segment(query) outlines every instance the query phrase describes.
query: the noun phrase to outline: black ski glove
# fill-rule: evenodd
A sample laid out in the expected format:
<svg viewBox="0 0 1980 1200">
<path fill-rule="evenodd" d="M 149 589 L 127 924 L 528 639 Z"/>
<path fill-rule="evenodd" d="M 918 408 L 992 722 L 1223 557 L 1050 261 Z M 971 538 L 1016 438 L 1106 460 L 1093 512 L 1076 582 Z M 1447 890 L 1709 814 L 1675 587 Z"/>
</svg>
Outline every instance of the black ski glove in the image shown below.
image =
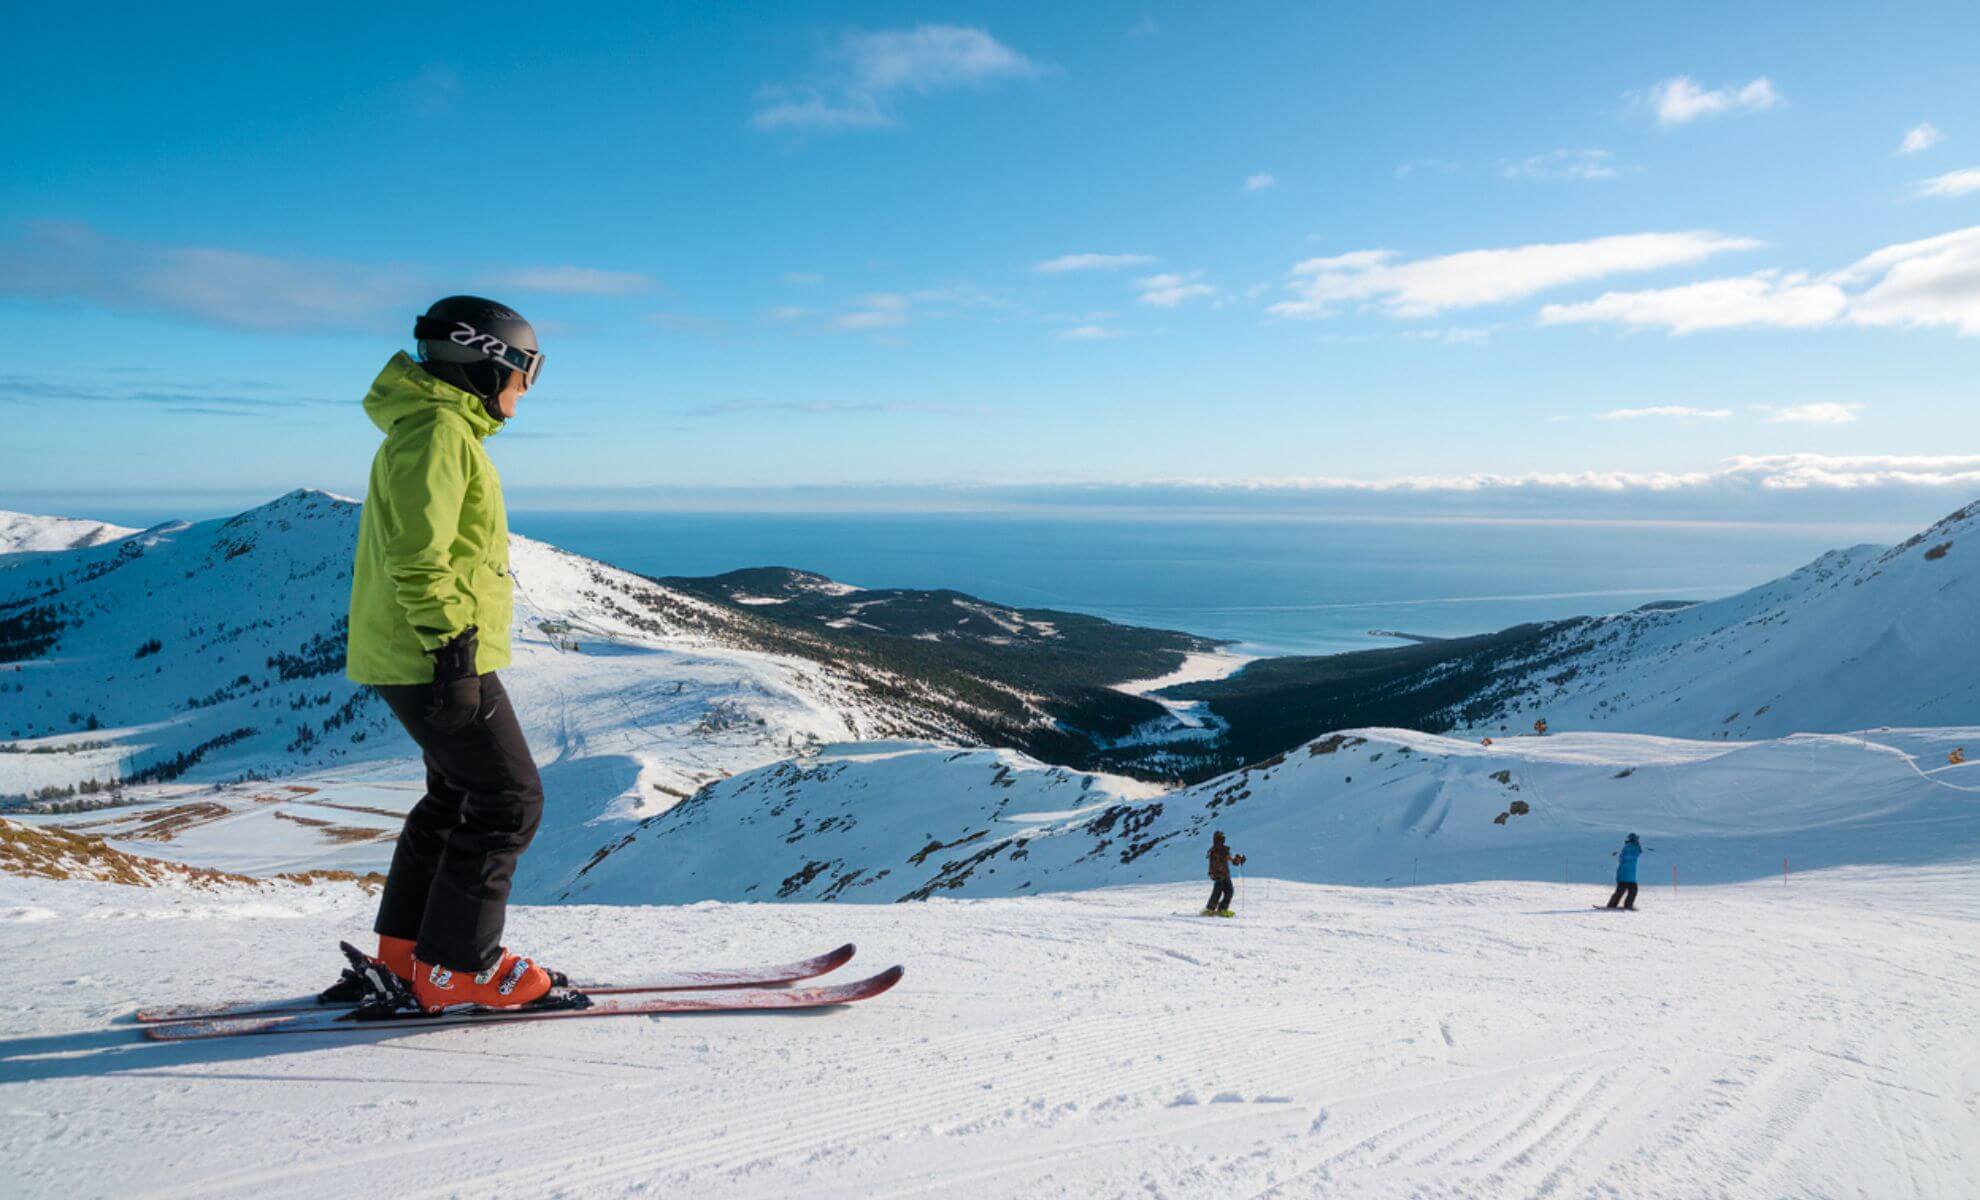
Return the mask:
<svg viewBox="0 0 1980 1200">
<path fill-rule="evenodd" d="M 426 721 L 440 732 L 453 733 L 465 728 L 477 715 L 481 700 L 481 683 L 475 669 L 478 628 L 471 626 L 430 653 L 434 659 L 434 677 L 431 700 L 425 712 Z"/>
</svg>

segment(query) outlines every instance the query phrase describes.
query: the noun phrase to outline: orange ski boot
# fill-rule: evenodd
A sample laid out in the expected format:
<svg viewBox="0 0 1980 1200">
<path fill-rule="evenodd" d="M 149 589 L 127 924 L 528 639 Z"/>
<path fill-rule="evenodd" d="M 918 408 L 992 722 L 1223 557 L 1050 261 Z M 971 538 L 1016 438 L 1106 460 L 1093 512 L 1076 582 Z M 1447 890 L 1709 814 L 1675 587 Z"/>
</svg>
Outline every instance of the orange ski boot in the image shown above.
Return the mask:
<svg viewBox="0 0 1980 1200">
<path fill-rule="evenodd" d="M 427 1012 L 436 1012 L 457 1006 L 474 1005 L 489 1008 L 512 1008 L 526 1005 L 547 995 L 555 983 L 551 973 L 525 958 L 503 949 L 495 965 L 477 974 L 457 972 L 435 964 L 416 962 L 412 988 L 414 999 Z"/>
<path fill-rule="evenodd" d="M 408 983 L 412 982 L 417 969 L 414 957 L 414 940 L 380 934 L 378 940 L 378 951 L 372 960 L 387 969 L 395 976 Z"/>
</svg>

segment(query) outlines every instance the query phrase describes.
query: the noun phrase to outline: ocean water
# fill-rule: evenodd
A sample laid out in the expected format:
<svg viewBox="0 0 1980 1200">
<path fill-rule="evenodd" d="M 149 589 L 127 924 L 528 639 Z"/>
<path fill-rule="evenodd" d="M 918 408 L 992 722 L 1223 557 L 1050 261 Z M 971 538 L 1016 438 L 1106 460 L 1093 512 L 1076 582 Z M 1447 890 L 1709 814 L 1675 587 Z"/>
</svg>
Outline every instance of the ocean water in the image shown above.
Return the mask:
<svg viewBox="0 0 1980 1200">
<path fill-rule="evenodd" d="M 1862 537 L 1805 526 L 1560 524 L 1229 518 L 1116 518 L 986 515 L 760 515 L 582 512 L 515 512 L 510 523 L 520 533 L 648 575 L 709 575 L 749 566 L 795 566 L 863 587 L 951 588 L 1011 605 L 1056 608 L 1229 640 L 1246 653 L 1323 653 L 1397 643 L 1370 630 L 1449 636 L 1490 631 L 1523 622 L 1620 611 L 1654 600 L 1715 598 L 1764 582 Z"/>
</svg>

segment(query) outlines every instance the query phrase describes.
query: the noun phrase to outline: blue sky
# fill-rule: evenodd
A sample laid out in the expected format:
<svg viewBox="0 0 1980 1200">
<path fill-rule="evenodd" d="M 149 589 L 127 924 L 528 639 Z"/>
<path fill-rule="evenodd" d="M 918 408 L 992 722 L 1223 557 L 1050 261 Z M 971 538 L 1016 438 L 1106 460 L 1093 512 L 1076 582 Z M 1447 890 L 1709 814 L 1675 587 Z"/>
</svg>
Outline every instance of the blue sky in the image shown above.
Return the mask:
<svg viewBox="0 0 1980 1200">
<path fill-rule="evenodd" d="M 497 295 L 538 323 L 548 354 L 543 382 L 493 448 L 516 504 L 539 507 L 1335 503 L 1456 512 L 1555 507 L 1622 516 L 1927 514 L 1980 495 L 1980 79 L 1970 67 L 1980 16 L 1973 6 L 1227 6 L 1095 5 L 345 6 L 333 16 L 265 6 L 39 6 L 16 14 L 1 52 L 0 338 L 0 507 L 78 511 L 115 502 L 225 506 L 306 484 L 359 493 L 376 437 L 356 401 L 427 301 L 457 290 Z"/>
</svg>

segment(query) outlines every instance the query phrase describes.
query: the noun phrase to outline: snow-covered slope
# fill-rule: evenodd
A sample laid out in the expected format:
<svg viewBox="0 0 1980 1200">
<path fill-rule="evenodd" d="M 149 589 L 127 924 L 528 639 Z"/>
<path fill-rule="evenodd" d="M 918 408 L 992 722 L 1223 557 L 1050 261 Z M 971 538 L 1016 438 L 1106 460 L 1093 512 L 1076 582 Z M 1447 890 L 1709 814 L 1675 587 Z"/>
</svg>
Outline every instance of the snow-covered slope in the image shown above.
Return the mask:
<svg viewBox="0 0 1980 1200">
<path fill-rule="evenodd" d="M 510 539 L 517 600 L 509 680 L 538 756 L 566 760 L 619 754 L 643 780 L 639 792 L 623 777 L 621 790 L 633 809 L 824 740 L 900 735 L 1011 746 L 1076 757 L 1143 723 L 1175 723 L 1167 708 L 1108 683 L 1174 667 L 1212 644 L 1189 636 L 1068 615 L 1063 629 L 1038 614 L 983 605 L 954 593 L 865 593 L 797 572 L 753 572 L 786 592 L 782 610 L 691 581 L 672 587 L 519 536 Z M 359 505 L 322 492 L 299 491 L 227 520 L 163 525 L 103 547 L 0 558 L 0 797 L 94 806 L 114 779 L 124 787 L 284 778 L 324 771 L 360 775 L 382 759 L 403 766 L 416 756 L 378 701 L 342 678 L 345 614 Z M 885 607 L 858 631 L 843 630 L 840 605 Z M 824 608 L 797 618 L 791 596 L 815 592 Z M 941 636 L 923 639 L 929 620 L 941 622 Z"/>
<path fill-rule="evenodd" d="M 1504 703 L 1499 716 L 1516 724 L 1544 715 L 1554 729 L 1607 728 L 1695 737 L 1749 738 L 1880 725 L 1942 725 L 1972 721 L 1980 703 L 1980 502 L 1960 510 L 1895 548 L 1863 546 L 1833 552 L 1785 577 L 1729 598 L 1685 608 L 1624 614 L 1565 629 L 1547 643 L 1520 677 L 1479 699 Z"/>
<path fill-rule="evenodd" d="M 1145 786 L 1046 767 L 1009 752 L 907 745 L 831 747 L 801 762 L 778 764 L 714 784 L 666 813 L 644 821 L 588 862 L 525 861 L 524 891 L 537 898 L 624 904 L 787 898 L 883 902 L 938 895 L 1003 896 L 1119 884 L 1203 879 L 1211 831 L 1222 829 L 1258 875 L 1325 883 L 1385 884 L 1494 879 L 1597 881 L 1612 875 L 1611 853 L 1631 830 L 1645 837 L 1647 882 L 1725 882 L 1842 864 L 1963 862 L 1980 856 L 1980 763 L 1950 767 L 1946 757 L 1956 745 L 1980 746 L 1980 728 L 1799 736 L 1750 744 L 1591 733 L 1477 743 L 1393 729 L 1356 730 L 1322 738 L 1279 759 L 1186 790 L 1151 796 Z"/>
<path fill-rule="evenodd" d="M 1592 912 L 1607 889 L 1552 882 L 1358 889 L 1250 880 L 1238 921 L 1178 916 L 1202 901 L 1195 884 L 909 905 L 704 905 L 687 908 L 524 907 L 511 912 L 511 943 L 582 976 L 628 977 L 660 967 L 778 961 L 852 940 L 860 951 L 843 976 L 903 962 L 902 985 L 859 1007 L 801 1017 L 626 1018 L 446 1031 L 415 1029 L 158 1045 L 121 1021 L 139 1004 L 295 993 L 335 973 L 334 942 L 368 930 L 373 899 L 346 887 L 229 896 L 0 878 L 0 960 L 8 964 L 10 1003 L 0 1046 L 0 1148 L 10 1197 L 699 1197 L 745 1200 L 1259 1198 L 1828 1198 L 1939 1200 L 1971 1196 L 1979 1175 L 1980 873 L 1968 866 L 1843 871 L 1646 896 L 1637 915 Z"/>
<path fill-rule="evenodd" d="M 343 679 L 343 633 L 358 504 L 326 493 L 301 490 L 228 520 L 162 526 L 109 545 L 66 553 L 0 558 L 0 792 L 80 806 L 102 800 L 109 780 L 170 796 L 175 782 L 265 778 L 417 778 L 417 752 L 375 696 Z M 570 799 L 593 817 L 615 800 L 630 812 L 673 801 L 714 777 L 777 760 L 810 743 L 904 733 L 939 736 L 950 730 L 938 714 L 872 695 L 866 681 L 804 660 L 751 651 L 742 619 L 716 605 L 523 537 L 514 537 L 510 553 L 518 588 L 512 692 L 533 745 L 544 762 L 591 759 L 593 788 Z"/>
<path fill-rule="evenodd" d="M 130 535 L 138 530 L 93 520 L 29 514 L 0 510 L 0 554 L 64 550 L 97 545 Z"/>
<path fill-rule="evenodd" d="M 1224 733 L 1196 750 L 1197 765 L 1219 771 L 1263 759 L 1336 729 L 1370 724 L 1475 735 L 1525 732 L 1543 717 L 1554 731 L 1594 729 L 1733 740 L 1878 727 L 1964 724 L 1980 710 L 1980 503 L 1960 510 L 1900 545 L 1835 550 L 1796 572 L 1740 594 L 1708 603 L 1653 605 L 1621 614 L 1522 626 L 1474 637 L 1333 656 L 1260 660 L 1227 679 L 1172 687 L 1166 696 L 1200 702 L 1219 720 Z"/>
<path fill-rule="evenodd" d="M 1516 656 L 1479 671 L 1493 682 L 1459 708 L 1503 703 L 1499 724 L 1543 710 L 1557 730 L 1686 727 L 1693 742 L 1591 733 L 1498 743 L 1379 730 L 1328 738 L 1167 796 L 1121 778 L 1048 767 L 1012 750 L 966 749 L 965 708 L 920 677 L 896 677 L 858 645 L 834 662 L 786 619 L 642 578 L 518 536 L 512 546 L 518 601 L 511 691 L 546 778 L 550 808 L 519 882 L 524 896 L 625 902 L 766 897 L 884 900 L 949 892 L 991 894 L 1197 878 L 1210 826 L 1271 849 L 1260 870 L 1320 882 L 1585 877 L 1626 828 L 1645 833 L 1695 879 L 1742 879 L 1776 869 L 1781 855 L 1810 863 L 1926 861 L 1972 849 L 1970 826 L 1947 814 L 1938 769 L 1951 745 L 1973 741 L 1974 631 L 1973 509 L 1898 548 L 1840 552 L 1772 585 L 1714 604 L 1562 624 Z M 112 777 L 165 805 L 101 819 L 98 831 L 150 853 L 245 873 L 381 867 L 400 816 L 420 791 L 418 757 L 382 705 L 342 679 L 342 623 L 358 506 L 321 492 L 298 492 L 229 520 L 159 527 L 102 547 L 0 560 L 0 795 L 40 795 L 57 806 L 95 807 Z M 1851 716 L 1914 712 L 1952 727 L 1940 733 L 1735 741 L 1740 729 L 1855 728 Z M 815 577 L 748 578 L 748 598 L 833 605 L 847 597 L 791 598 Z M 1220 726 L 1171 721 L 1198 745 Z M 912 596 L 892 619 L 953 600 Z"/>
</svg>

